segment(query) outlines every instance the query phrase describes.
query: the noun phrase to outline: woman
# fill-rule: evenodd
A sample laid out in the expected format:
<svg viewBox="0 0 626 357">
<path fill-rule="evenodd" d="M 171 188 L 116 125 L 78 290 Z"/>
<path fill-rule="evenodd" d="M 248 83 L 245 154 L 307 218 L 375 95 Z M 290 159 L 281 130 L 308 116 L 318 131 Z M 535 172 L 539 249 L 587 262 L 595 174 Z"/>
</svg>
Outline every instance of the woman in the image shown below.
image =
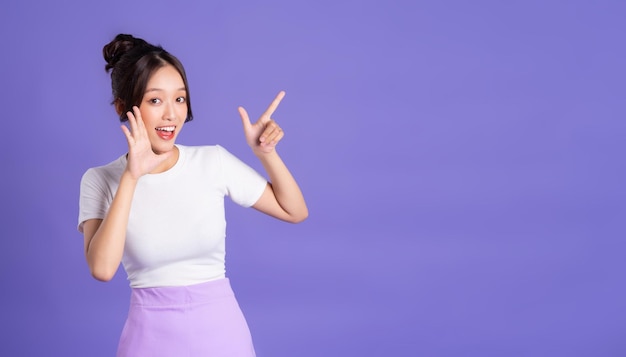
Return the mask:
<svg viewBox="0 0 626 357">
<path fill-rule="evenodd" d="M 297 223 L 309 216 L 300 188 L 274 148 L 285 134 L 271 117 L 285 94 L 281 91 L 257 122 L 251 123 L 245 108 L 239 108 L 247 143 L 261 162 L 269 178 L 269 182 L 220 146 L 191 147 L 174 144 L 186 122 L 193 119 L 187 79 L 180 61 L 160 47 L 129 35 L 121 34 L 103 48 L 106 72 L 111 71 L 113 103 L 121 121 L 128 121 L 128 127 L 121 125 L 128 144 L 128 153 L 107 165 L 86 170 L 81 182 L 79 221 L 78 229 L 84 234 L 85 252 L 91 274 L 98 280 L 107 281 L 112 278 L 121 262 L 126 270 L 132 291 L 129 314 L 118 345 L 118 356 L 255 356 L 254 349 L 247 325 L 225 275 L 224 256 L 225 221 L 223 199 L 226 194 L 235 202 L 288 222 Z"/>
</svg>

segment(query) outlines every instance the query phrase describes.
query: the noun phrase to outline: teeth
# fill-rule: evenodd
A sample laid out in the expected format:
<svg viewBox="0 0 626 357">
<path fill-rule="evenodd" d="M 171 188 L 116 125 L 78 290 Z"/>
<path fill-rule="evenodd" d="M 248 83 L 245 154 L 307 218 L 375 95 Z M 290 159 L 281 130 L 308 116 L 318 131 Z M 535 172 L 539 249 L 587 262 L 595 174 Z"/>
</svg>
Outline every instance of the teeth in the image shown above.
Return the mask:
<svg viewBox="0 0 626 357">
<path fill-rule="evenodd" d="M 156 130 L 161 131 L 173 132 L 175 130 L 175 126 L 170 126 L 166 127 L 162 127 L 156 128 Z"/>
</svg>

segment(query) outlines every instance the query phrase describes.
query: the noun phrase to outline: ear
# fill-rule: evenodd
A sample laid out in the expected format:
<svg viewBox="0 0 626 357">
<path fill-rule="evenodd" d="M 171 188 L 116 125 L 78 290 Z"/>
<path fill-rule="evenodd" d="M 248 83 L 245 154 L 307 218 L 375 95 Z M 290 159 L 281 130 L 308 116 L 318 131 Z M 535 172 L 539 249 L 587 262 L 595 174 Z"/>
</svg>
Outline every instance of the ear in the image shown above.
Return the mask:
<svg viewBox="0 0 626 357">
<path fill-rule="evenodd" d="M 120 116 L 125 112 L 125 106 L 123 102 L 120 98 L 116 98 L 118 99 L 115 99 L 114 103 L 117 114 Z"/>
</svg>

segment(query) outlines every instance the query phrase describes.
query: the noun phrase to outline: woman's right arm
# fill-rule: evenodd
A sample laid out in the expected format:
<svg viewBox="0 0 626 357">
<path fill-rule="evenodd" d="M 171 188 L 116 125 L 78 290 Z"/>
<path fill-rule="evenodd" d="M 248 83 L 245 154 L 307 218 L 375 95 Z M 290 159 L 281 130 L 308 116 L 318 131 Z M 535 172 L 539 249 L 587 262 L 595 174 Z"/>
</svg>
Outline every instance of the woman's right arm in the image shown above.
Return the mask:
<svg viewBox="0 0 626 357">
<path fill-rule="evenodd" d="M 121 261 L 125 244 L 127 226 L 134 193 L 139 178 L 148 173 L 172 156 L 172 151 L 158 155 L 153 152 L 139 108 L 135 106 L 132 112 L 127 113 L 130 129 L 123 125 L 121 127 L 126 137 L 129 147 L 127 165 L 125 170 L 120 179 L 119 186 L 107 213 L 103 219 L 91 219 L 84 222 L 83 227 L 85 250 L 86 257 L 91 274 L 98 280 L 105 281 L 111 280 L 115 274 Z"/>
<path fill-rule="evenodd" d="M 120 180 L 120 184 L 112 202 L 108 212 L 104 219 L 91 219 L 84 222 L 83 227 L 86 259 L 91 273 L 94 278 L 101 281 L 108 281 L 112 279 L 118 268 L 122 258 L 130 209 L 137 182 L 138 181 L 125 171 Z"/>
</svg>

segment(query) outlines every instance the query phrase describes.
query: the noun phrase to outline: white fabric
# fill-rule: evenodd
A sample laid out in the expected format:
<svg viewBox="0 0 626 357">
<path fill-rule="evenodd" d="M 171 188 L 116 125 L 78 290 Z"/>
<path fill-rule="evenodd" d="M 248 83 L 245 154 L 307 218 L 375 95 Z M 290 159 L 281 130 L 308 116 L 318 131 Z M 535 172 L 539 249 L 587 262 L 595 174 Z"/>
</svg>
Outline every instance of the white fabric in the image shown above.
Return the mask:
<svg viewBox="0 0 626 357">
<path fill-rule="evenodd" d="M 259 199 L 267 184 L 267 180 L 220 146 L 198 146 L 190 147 L 177 145 L 180 153 L 177 163 L 168 171 L 158 174 L 148 174 L 139 179 L 132 202 L 122 263 L 127 273 L 131 288 L 191 285 L 225 277 L 225 233 L 224 196 L 228 195 L 234 202 L 245 207 L 251 206 Z M 82 224 L 89 219 L 103 219 L 116 192 L 120 178 L 126 166 L 126 155 L 106 165 L 87 170 L 81 181 L 79 217 L 78 230 L 82 232 Z"/>
</svg>

